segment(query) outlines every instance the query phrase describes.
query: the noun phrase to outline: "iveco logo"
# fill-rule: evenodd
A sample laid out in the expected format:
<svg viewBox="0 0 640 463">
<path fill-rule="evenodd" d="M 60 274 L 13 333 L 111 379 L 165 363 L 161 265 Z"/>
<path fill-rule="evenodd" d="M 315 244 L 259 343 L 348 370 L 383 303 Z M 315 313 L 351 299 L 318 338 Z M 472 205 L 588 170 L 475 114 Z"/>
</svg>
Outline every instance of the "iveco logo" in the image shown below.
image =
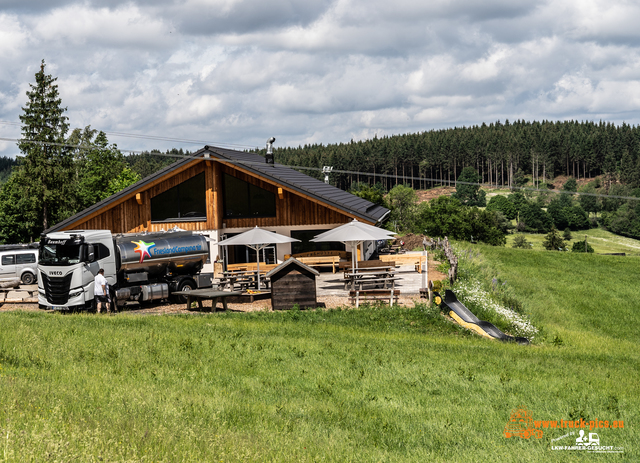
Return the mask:
<svg viewBox="0 0 640 463">
<path fill-rule="evenodd" d="M 50 275 L 62 276 L 63 272 L 61 271 L 50 271 L 49 274 Z"/>
</svg>

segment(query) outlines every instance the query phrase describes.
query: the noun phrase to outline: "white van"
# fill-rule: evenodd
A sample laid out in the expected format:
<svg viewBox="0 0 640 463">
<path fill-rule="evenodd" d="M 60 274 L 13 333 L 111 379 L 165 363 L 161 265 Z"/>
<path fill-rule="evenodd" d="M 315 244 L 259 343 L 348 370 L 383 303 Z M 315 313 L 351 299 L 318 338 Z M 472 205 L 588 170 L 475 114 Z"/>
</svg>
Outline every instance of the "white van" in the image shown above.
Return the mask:
<svg viewBox="0 0 640 463">
<path fill-rule="evenodd" d="M 37 278 L 38 249 L 31 245 L 24 246 L 16 245 L 5 245 L 0 247 L 0 281 L 8 281 L 20 279 L 21 283 L 27 285 L 35 283 Z"/>
</svg>

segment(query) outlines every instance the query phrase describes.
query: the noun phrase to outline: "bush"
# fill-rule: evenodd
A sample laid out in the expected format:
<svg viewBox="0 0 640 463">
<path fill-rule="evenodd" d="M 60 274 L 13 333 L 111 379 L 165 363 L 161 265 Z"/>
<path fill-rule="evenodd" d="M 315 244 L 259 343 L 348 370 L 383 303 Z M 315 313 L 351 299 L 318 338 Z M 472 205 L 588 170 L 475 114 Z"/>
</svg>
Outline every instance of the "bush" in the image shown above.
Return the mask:
<svg viewBox="0 0 640 463">
<path fill-rule="evenodd" d="M 497 195 L 492 197 L 489 201 L 487 205 L 486 210 L 498 211 L 502 213 L 507 219 L 512 220 L 516 219 L 517 215 L 517 210 L 513 202 L 509 200 L 506 196 L 501 195 Z"/>
<path fill-rule="evenodd" d="M 459 200 L 463 205 L 472 206 L 477 206 L 482 207 L 486 206 L 486 193 L 482 190 L 480 190 L 480 178 L 474 167 L 465 167 L 456 181 L 464 183 L 457 184 L 456 191 L 452 196 Z"/>
<path fill-rule="evenodd" d="M 565 247 L 565 243 L 557 229 L 554 226 L 547 235 L 545 239 L 542 244 L 545 249 L 550 250 L 554 250 L 558 251 L 561 250 Z"/>
<path fill-rule="evenodd" d="M 565 228 L 564 232 L 563 233 L 563 239 L 566 241 L 570 241 L 572 240 L 572 236 L 570 228 Z"/>
<path fill-rule="evenodd" d="M 512 246 L 513 248 L 530 249 L 531 247 L 530 243 L 527 241 L 525 236 L 521 234 L 517 234 L 514 239 L 513 245 Z"/>
<path fill-rule="evenodd" d="M 586 245 L 586 252 L 589 253 L 594 253 L 594 250 L 592 246 L 584 241 L 579 241 L 574 243 L 573 242 L 572 251 L 573 252 L 580 252 L 584 253 L 585 251 L 585 243 Z"/>
<path fill-rule="evenodd" d="M 520 215 L 520 220 L 526 224 L 526 230 L 536 233 L 547 233 L 553 226 L 553 221 L 550 215 L 542 209 L 540 205 L 536 203 L 527 203 Z"/>
<path fill-rule="evenodd" d="M 457 199 L 452 197 L 441 196 L 427 203 L 421 203 L 419 207 L 418 219 L 419 229 L 428 235 L 434 237 L 442 237 L 447 236 L 451 239 L 469 241 L 473 240 L 482 242 L 492 245 L 503 245 L 507 242 L 502 222 L 494 211 L 482 210 L 476 207 L 465 207 Z"/>
</svg>

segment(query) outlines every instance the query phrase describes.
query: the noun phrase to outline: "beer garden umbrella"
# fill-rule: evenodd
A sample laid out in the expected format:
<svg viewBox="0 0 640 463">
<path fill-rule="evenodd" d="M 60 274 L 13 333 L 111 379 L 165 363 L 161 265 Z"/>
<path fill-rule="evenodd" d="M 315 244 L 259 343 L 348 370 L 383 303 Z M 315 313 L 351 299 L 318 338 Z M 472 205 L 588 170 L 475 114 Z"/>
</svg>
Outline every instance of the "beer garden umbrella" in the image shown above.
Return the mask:
<svg viewBox="0 0 640 463">
<path fill-rule="evenodd" d="M 256 251 L 257 257 L 257 289 L 260 290 L 260 279 L 259 266 L 260 258 L 259 251 L 270 244 L 279 244 L 292 242 L 300 240 L 266 230 L 260 228 L 256 226 L 257 227 L 227 239 L 217 242 L 218 246 L 239 245 L 244 245 Z"/>
<path fill-rule="evenodd" d="M 390 240 L 395 233 L 387 230 L 360 222 L 356 218 L 353 221 L 322 233 L 309 240 L 315 242 L 340 242 L 347 246 L 350 244 L 352 248 L 352 268 L 357 268 L 357 246 L 365 241 Z"/>
</svg>

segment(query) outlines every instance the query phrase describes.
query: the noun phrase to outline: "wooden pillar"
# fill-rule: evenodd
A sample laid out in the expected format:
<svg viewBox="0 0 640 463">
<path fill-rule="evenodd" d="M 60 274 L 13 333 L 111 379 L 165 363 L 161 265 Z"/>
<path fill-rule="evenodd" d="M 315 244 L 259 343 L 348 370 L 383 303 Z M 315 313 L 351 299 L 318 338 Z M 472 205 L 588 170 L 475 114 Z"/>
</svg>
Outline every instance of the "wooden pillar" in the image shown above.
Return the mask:
<svg viewBox="0 0 640 463">
<path fill-rule="evenodd" d="M 222 172 L 220 163 L 216 162 L 207 162 L 207 170 L 211 175 L 206 178 L 211 178 L 211 186 L 207 185 L 208 222 L 210 222 L 210 228 L 217 230 L 222 228 L 223 209 Z"/>
</svg>

